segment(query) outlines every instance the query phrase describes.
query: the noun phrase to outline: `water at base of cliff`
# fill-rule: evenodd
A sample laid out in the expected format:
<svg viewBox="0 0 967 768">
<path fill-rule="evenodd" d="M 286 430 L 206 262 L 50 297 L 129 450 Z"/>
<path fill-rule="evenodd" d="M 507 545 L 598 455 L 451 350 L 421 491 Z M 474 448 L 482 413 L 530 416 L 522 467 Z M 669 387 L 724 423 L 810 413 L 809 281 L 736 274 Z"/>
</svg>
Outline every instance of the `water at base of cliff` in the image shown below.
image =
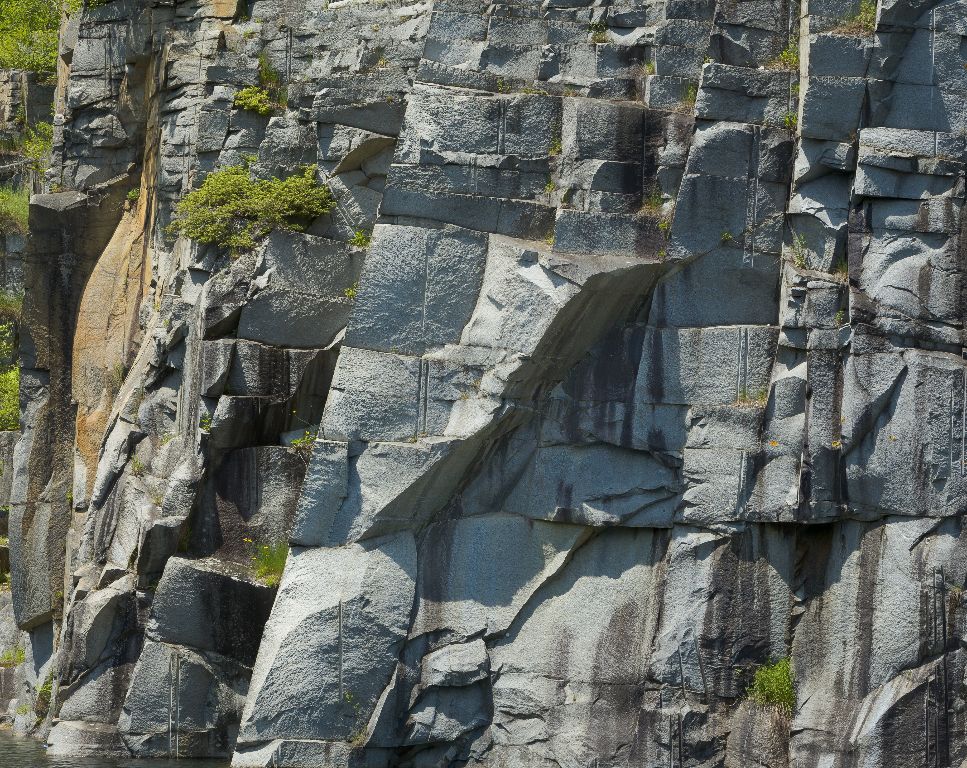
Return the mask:
<svg viewBox="0 0 967 768">
<path fill-rule="evenodd" d="M 229 761 L 183 759 L 178 761 L 165 759 L 153 760 L 140 760 L 129 758 L 107 757 L 60 757 L 48 756 L 43 745 L 34 739 L 16 736 L 8 730 L 0 729 L 0 768 L 176 768 L 228 768 Z"/>
</svg>

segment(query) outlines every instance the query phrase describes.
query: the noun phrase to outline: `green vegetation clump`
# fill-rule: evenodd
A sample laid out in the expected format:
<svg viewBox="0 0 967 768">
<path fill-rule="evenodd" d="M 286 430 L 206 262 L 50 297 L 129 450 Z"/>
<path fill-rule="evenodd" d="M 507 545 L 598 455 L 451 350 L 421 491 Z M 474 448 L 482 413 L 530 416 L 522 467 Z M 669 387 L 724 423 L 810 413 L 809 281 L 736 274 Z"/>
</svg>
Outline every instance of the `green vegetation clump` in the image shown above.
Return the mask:
<svg viewBox="0 0 967 768">
<path fill-rule="evenodd" d="M 282 577 L 288 553 L 288 544 L 283 541 L 272 544 L 259 546 L 252 558 L 252 563 L 257 577 L 266 585 L 272 587 L 278 586 Z"/>
<path fill-rule="evenodd" d="M 356 230 L 349 242 L 351 246 L 364 248 L 368 247 L 371 241 L 371 235 L 361 230 Z"/>
<path fill-rule="evenodd" d="M 37 698 L 35 708 L 39 716 L 44 717 L 49 710 L 52 695 L 53 681 L 53 673 L 49 673 L 41 686 L 38 690 Z"/>
<path fill-rule="evenodd" d="M 21 317 L 23 304 L 23 295 L 5 290 L 0 290 L 0 324 L 5 324 L 18 323 Z"/>
<path fill-rule="evenodd" d="M 258 56 L 258 76 L 260 85 L 264 88 L 268 90 L 280 87 L 281 83 L 281 76 L 279 72 L 272 67 L 271 63 L 264 52 Z"/>
<path fill-rule="evenodd" d="M 17 349 L 18 329 L 22 308 L 23 296 L 7 291 L 0 291 L 0 430 L 7 431 L 19 430 L 20 424 L 19 399 L 19 367 L 17 361 Z"/>
<path fill-rule="evenodd" d="M 798 45 L 799 43 L 795 42 L 791 44 L 776 57 L 768 63 L 767 67 L 771 69 L 782 70 L 798 70 L 800 63 Z"/>
<path fill-rule="evenodd" d="M 644 197 L 641 207 L 639 210 L 639 215 L 644 216 L 656 217 L 660 216 L 664 201 L 663 195 L 660 186 L 656 183 L 648 192 L 647 196 Z"/>
<path fill-rule="evenodd" d="M 0 655 L 0 666 L 5 668 L 17 666 L 25 662 L 25 649 L 21 646 L 16 646 L 13 648 L 9 649 Z"/>
<path fill-rule="evenodd" d="M 601 21 L 589 23 L 589 30 L 591 34 L 591 41 L 594 43 L 599 44 L 607 42 L 608 38 L 607 34 L 608 28 L 606 24 Z"/>
<path fill-rule="evenodd" d="M 793 260 L 796 267 L 800 269 L 805 269 L 807 265 L 807 260 L 808 250 L 806 238 L 803 234 L 794 234 L 792 239 L 791 248 L 793 255 Z"/>
<path fill-rule="evenodd" d="M 684 91 L 683 96 L 678 108 L 678 111 L 683 112 L 691 112 L 695 106 L 697 100 L 698 90 L 697 86 L 694 84 L 689 84 Z"/>
<path fill-rule="evenodd" d="M 53 133 L 53 124 L 44 122 L 39 122 L 25 128 L 20 152 L 30 160 L 30 169 L 37 173 L 43 173 L 47 167 L 52 149 Z"/>
<path fill-rule="evenodd" d="M 253 248 L 259 240 L 276 228 L 302 232 L 308 222 L 332 209 L 334 202 L 328 187 L 317 183 L 315 168 L 310 166 L 286 179 L 253 180 L 245 166 L 231 166 L 208 174 L 199 188 L 192 191 L 178 204 L 169 231 L 182 234 L 198 242 L 225 247 L 236 253 Z"/>
<path fill-rule="evenodd" d="M 843 21 L 833 31 L 841 34 L 857 36 L 863 36 L 871 34 L 875 31 L 876 21 L 876 13 L 877 9 L 876 0 L 862 0 L 859 10 L 856 15 Z"/>
<path fill-rule="evenodd" d="M 62 11 L 72 10 L 65 3 L 54 0 L 0 0 L 0 69 L 22 69 L 37 72 L 49 73 L 55 71 L 58 45 L 58 33 Z"/>
<path fill-rule="evenodd" d="M 787 717 L 791 715 L 796 703 L 796 697 L 790 659 L 786 657 L 772 664 L 766 664 L 756 670 L 752 685 L 749 690 L 749 695 L 751 699 L 761 706 L 771 706 L 776 708 L 782 715 Z"/>
<path fill-rule="evenodd" d="M 264 52 L 258 57 L 258 79 L 259 85 L 267 94 L 269 99 L 274 106 L 284 109 L 287 103 L 287 89 L 282 83 L 282 76 L 272 65 Z"/>
<path fill-rule="evenodd" d="M 12 431 L 20 429 L 19 392 L 19 366 L 13 364 L 9 369 L 0 373 L 0 431 Z"/>
<path fill-rule="evenodd" d="M 16 189 L 8 187 L 0 186 L 0 234 L 26 234 L 28 230 L 29 199 L 30 195 L 26 188 Z"/>
<path fill-rule="evenodd" d="M 233 105 L 244 110 L 255 112 L 260 115 L 266 116 L 272 113 L 274 109 L 274 105 L 268 91 L 263 88 L 256 86 L 251 86 L 242 89 L 235 94 Z"/>
</svg>

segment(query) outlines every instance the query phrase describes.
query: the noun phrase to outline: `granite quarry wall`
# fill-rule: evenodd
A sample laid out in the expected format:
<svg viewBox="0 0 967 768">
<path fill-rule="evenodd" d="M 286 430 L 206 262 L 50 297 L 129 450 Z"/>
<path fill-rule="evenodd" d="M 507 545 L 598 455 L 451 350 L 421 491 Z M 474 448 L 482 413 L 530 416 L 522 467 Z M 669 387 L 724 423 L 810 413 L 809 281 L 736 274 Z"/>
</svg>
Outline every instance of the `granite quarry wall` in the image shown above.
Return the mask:
<svg viewBox="0 0 967 768">
<path fill-rule="evenodd" d="M 22 351 L 23 435 L 15 448 L 11 497 L 12 612 L 26 647 L 18 726 L 45 738 L 56 755 L 229 756 L 234 766 L 358 766 L 895 768 L 967 765 L 965 620 L 967 469 L 967 231 L 964 210 L 967 110 L 967 4 L 962 0 L 802 0 L 633 0 L 289 2 L 111 0 L 64 20 L 54 114 L 54 162 L 31 206 Z M 215 168 L 243 164 L 263 179 L 314 166 L 337 204 L 302 233 L 278 229 L 251 251 L 235 255 L 170 234 L 174 207 Z M 748 698 L 755 669 L 788 657 L 797 698 L 789 714 Z M 264 115 L 234 106 L 235 95 L 269 70 L 285 85 L 278 107 Z M 290 544 L 281 584 L 268 586 L 251 569 L 254 548 Z"/>
</svg>

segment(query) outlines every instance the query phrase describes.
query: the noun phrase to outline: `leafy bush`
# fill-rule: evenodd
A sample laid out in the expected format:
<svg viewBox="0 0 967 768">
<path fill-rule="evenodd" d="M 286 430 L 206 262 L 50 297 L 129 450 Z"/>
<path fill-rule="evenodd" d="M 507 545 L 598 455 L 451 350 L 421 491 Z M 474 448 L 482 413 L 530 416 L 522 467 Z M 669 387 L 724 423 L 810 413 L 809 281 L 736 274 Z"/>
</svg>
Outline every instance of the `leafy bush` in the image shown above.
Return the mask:
<svg viewBox="0 0 967 768">
<path fill-rule="evenodd" d="M 244 110 L 252 111 L 264 116 L 271 114 L 274 108 L 272 101 L 268 92 L 263 88 L 256 86 L 251 86 L 242 89 L 235 94 L 234 101 L 234 105 Z"/>
<path fill-rule="evenodd" d="M 44 717 L 49 710 L 52 695 L 53 681 L 53 673 L 49 673 L 38 691 L 35 708 L 39 716 Z"/>
<path fill-rule="evenodd" d="M 316 182 L 315 167 L 306 167 L 303 172 L 285 179 L 252 180 L 246 167 L 233 166 L 208 174 L 200 187 L 192 191 L 177 205 L 170 232 L 183 234 L 196 241 L 226 247 L 235 253 L 253 248 L 257 241 L 277 227 L 302 232 L 309 221 L 331 210 L 334 204 L 329 188 Z"/>
<path fill-rule="evenodd" d="M 772 664 L 766 664 L 756 670 L 752 685 L 749 690 L 749 695 L 752 700 L 763 706 L 773 706 L 784 716 L 791 715 L 796 703 L 796 697 L 790 659 L 786 657 Z"/>
<path fill-rule="evenodd" d="M 805 235 L 794 233 L 791 244 L 791 248 L 793 255 L 793 260 L 796 267 L 800 269 L 805 269 L 807 265 L 808 247 Z"/>
<path fill-rule="evenodd" d="M 0 374 L 0 430 L 9 431 L 18 430 L 20 426 L 19 397 L 19 367 L 15 365 Z"/>
<path fill-rule="evenodd" d="M 26 188 L 16 189 L 0 186 L 0 233 L 7 234 L 25 234 L 28 230 L 29 199 L 30 195 Z"/>
<path fill-rule="evenodd" d="M 682 99 L 679 105 L 679 110 L 687 112 L 696 105 L 698 91 L 697 86 L 693 84 L 689 84 L 685 89 Z"/>
<path fill-rule="evenodd" d="M 66 9 L 63 4 L 49 0 L 0 0 L 0 68 L 23 69 L 38 72 L 52 72 L 56 67 L 58 36 L 61 12 Z"/>
<path fill-rule="evenodd" d="M 664 200 L 661 188 L 659 184 L 655 184 L 648 190 L 647 194 L 643 199 L 641 207 L 638 212 L 640 216 L 645 216 L 655 218 L 661 215 Z"/>
<path fill-rule="evenodd" d="M 268 58 L 265 53 L 261 53 L 258 58 L 258 75 L 260 85 L 267 90 L 279 88 L 281 84 L 281 76 L 279 72 L 273 68 Z"/>
<path fill-rule="evenodd" d="M 288 545 L 285 541 L 258 547 L 252 558 L 252 562 L 257 577 L 267 586 L 274 587 L 279 584 L 285 565 L 288 553 Z"/>
</svg>

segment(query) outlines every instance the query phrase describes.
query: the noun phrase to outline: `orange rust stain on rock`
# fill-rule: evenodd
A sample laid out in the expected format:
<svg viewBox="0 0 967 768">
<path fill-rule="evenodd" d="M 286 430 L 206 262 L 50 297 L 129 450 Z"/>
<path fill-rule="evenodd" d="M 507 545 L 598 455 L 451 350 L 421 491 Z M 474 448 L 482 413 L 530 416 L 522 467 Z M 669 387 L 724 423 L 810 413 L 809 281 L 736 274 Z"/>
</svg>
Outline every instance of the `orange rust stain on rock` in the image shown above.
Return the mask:
<svg viewBox="0 0 967 768">
<path fill-rule="evenodd" d="M 138 309 L 149 286 L 150 269 L 143 235 L 147 218 L 146 205 L 142 203 L 124 214 L 112 238 L 99 259 L 85 287 L 80 305 L 73 349 L 73 397 L 77 402 L 76 449 L 86 468 L 85 496 L 89 495 L 101 445 L 127 365 L 133 360 L 141 342 L 138 321 Z"/>
</svg>

